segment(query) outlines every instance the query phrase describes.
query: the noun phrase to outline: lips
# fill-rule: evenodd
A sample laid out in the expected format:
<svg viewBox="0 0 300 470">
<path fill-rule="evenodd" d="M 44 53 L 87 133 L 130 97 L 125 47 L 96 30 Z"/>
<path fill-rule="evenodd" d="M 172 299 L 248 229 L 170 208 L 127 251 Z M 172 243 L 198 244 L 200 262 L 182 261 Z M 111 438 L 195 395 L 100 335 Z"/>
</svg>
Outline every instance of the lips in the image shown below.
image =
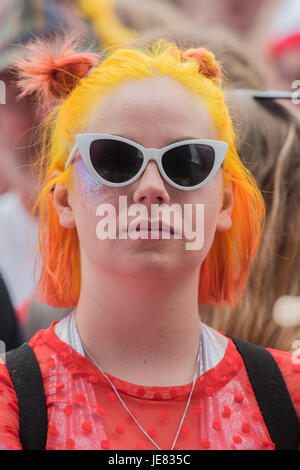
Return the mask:
<svg viewBox="0 0 300 470">
<path fill-rule="evenodd" d="M 146 230 L 149 232 L 158 232 L 156 231 L 162 232 L 166 232 L 172 235 L 174 235 L 175 232 L 173 226 L 171 226 L 167 224 L 160 220 L 150 220 L 146 221 L 142 221 L 138 224 L 136 228 L 136 232 L 140 232 L 141 231 Z"/>
</svg>

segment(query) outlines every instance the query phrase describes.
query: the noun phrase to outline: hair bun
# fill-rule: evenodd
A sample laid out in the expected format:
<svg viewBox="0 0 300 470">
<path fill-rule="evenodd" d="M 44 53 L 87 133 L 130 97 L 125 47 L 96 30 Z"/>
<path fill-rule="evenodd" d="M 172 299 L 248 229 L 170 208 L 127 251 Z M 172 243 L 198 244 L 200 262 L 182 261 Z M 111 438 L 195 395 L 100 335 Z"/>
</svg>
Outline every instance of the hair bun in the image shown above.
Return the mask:
<svg viewBox="0 0 300 470">
<path fill-rule="evenodd" d="M 57 39 L 51 42 L 38 39 L 30 42 L 24 49 L 23 57 L 15 63 L 18 78 L 17 83 L 20 91 L 19 96 L 21 98 L 27 95 L 36 94 L 40 103 L 46 105 L 50 104 L 51 98 L 62 99 L 68 95 L 74 88 L 79 80 L 87 76 L 90 69 L 96 66 L 99 61 L 99 55 L 89 52 L 76 52 L 79 40 L 72 36 L 61 40 Z"/>
<path fill-rule="evenodd" d="M 215 61 L 215 57 L 213 53 L 204 48 L 193 48 L 186 51 L 180 51 L 181 61 L 189 61 L 193 60 L 197 62 L 199 66 L 199 72 L 203 74 L 206 77 L 215 80 L 221 79 L 221 68 L 217 62 Z"/>
</svg>

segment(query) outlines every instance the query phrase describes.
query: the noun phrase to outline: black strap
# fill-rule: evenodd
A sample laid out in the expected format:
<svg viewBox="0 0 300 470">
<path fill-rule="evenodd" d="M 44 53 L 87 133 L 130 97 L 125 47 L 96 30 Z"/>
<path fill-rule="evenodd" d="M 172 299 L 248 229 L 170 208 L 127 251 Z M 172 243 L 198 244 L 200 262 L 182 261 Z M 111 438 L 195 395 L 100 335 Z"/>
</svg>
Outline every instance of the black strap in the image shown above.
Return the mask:
<svg viewBox="0 0 300 470">
<path fill-rule="evenodd" d="M 293 405 L 291 398 L 280 370 L 275 360 L 269 351 L 262 347 L 229 336 L 233 341 L 242 357 L 244 361 L 249 378 L 259 406 L 271 438 L 276 450 L 297 450 L 300 442 L 300 426 L 296 411 Z"/>
<path fill-rule="evenodd" d="M 6 285 L 0 273 L 0 304 L 1 308 L 0 323 L 0 339 L 4 342 L 7 351 L 14 349 L 18 347 L 25 341 L 25 337 L 23 329 L 20 325 L 14 308 Z"/>
<path fill-rule="evenodd" d="M 44 450 L 46 445 L 47 437 L 47 409 L 42 377 L 38 362 L 32 349 L 28 343 L 25 343 L 18 348 L 8 352 L 5 357 L 5 362 L 18 398 L 20 427 L 20 441 L 24 450 Z"/>
</svg>

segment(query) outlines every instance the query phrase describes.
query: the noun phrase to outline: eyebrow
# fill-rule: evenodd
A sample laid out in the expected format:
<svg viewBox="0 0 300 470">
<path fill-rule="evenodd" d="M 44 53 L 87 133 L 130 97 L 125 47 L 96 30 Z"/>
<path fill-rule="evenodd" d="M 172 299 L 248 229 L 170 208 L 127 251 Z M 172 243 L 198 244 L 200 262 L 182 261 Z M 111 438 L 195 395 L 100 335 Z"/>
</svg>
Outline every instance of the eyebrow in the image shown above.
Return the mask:
<svg viewBox="0 0 300 470">
<path fill-rule="evenodd" d="M 187 140 L 197 140 L 201 139 L 199 137 L 191 136 L 187 136 L 185 137 L 176 139 L 170 142 L 170 144 L 171 144 Z"/>
<path fill-rule="evenodd" d="M 172 144 L 175 143 L 188 140 L 197 140 L 201 139 L 199 137 L 191 136 L 186 136 L 184 137 L 183 137 L 173 140 L 170 142 L 164 145 L 162 148 Z M 140 145 L 143 145 L 139 142 L 138 142 L 135 140 L 126 136 L 125 136 L 118 134 L 114 134 L 112 135 L 116 136 L 130 140 Z"/>
</svg>

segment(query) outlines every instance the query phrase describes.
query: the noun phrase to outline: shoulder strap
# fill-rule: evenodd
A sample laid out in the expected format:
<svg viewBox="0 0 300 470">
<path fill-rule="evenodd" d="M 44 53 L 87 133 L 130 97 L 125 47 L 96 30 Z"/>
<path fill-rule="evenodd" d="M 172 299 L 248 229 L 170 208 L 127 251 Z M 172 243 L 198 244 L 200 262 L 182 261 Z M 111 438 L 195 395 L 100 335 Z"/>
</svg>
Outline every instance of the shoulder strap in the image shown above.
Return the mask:
<svg viewBox="0 0 300 470">
<path fill-rule="evenodd" d="M 20 440 L 24 450 L 44 450 L 46 445 L 47 437 L 47 409 L 42 378 L 40 368 L 35 355 L 32 349 L 28 343 L 25 343 L 18 348 L 8 352 L 5 357 L 5 362 L 11 378 L 18 399 L 20 427 Z"/>
<path fill-rule="evenodd" d="M 244 361 L 249 378 L 259 406 L 271 438 L 276 450 L 297 450 L 300 440 L 300 426 L 298 418 L 289 393 L 280 370 L 276 362 L 271 353 L 264 348 L 229 336 L 233 341 L 242 357 Z"/>
</svg>

